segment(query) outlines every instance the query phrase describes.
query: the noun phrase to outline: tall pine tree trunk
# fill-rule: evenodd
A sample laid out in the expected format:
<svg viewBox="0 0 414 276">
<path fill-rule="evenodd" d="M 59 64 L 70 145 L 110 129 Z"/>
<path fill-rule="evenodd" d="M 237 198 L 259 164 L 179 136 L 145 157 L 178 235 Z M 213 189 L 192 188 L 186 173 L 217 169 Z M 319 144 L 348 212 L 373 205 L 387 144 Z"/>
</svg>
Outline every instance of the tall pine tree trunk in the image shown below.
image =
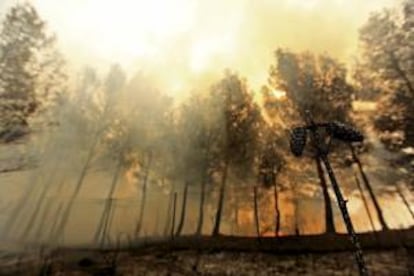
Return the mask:
<svg viewBox="0 0 414 276">
<path fill-rule="evenodd" d="M 296 236 L 299 236 L 300 234 L 299 220 L 298 209 L 298 198 L 297 193 L 295 190 L 294 201 L 294 231 Z"/>
<path fill-rule="evenodd" d="M 398 184 L 394 185 L 396 186 L 396 190 L 398 194 L 402 200 L 407 209 L 414 220 L 414 213 L 411 208 L 409 203 L 405 197 L 401 189 Z"/>
<path fill-rule="evenodd" d="M 254 186 L 253 194 L 254 198 L 254 212 L 255 222 L 257 238 L 260 238 L 260 224 L 259 220 L 258 205 L 258 198 L 257 200 L 258 195 L 257 186 Z"/>
<path fill-rule="evenodd" d="M 374 205 L 379 221 L 383 230 L 388 230 L 389 228 L 385 220 L 383 213 L 379 204 L 376 197 L 372 187 L 367 176 L 364 171 L 362 164 L 355 151 L 354 147 L 350 144 L 349 143 L 350 150 L 351 148 L 352 157 L 355 163 L 356 163 L 362 178 L 366 188 Z"/>
<path fill-rule="evenodd" d="M 181 235 L 182 230 L 184 225 L 186 213 L 187 204 L 187 200 L 188 188 L 189 184 L 186 180 L 185 184 L 183 198 L 181 213 L 180 219 L 175 235 L 177 236 Z"/>
<path fill-rule="evenodd" d="M 160 210 L 158 207 L 156 211 L 156 216 L 154 224 L 154 228 L 153 235 L 154 237 L 161 236 L 161 234 L 159 230 L 160 218 Z"/>
<path fill-rule="evenodd" d="M 50 214 L 53 208 L 52 207 L 54 202 L 56 202 L 56 199 L 52 199 L 48 201 L 44 209 L 44 211 L 39 221 L 41 222 L 45 222 Z M 44 233 L 45 232 L 43 223 L 40 223 L 36 233 L 35 236 L 35 237 L 40 238 L 43 232 Z M 58 195 L 60 194 L 63 188 L 65 183 L 65 179 L 59 182 L 56 193 Z"/>
<path fill-rule="evenodd" d="M 172 215 L 172 223 L 170 232 L 171 234 L 171 239 L 174 239 L 174 231 L 175 227 L 176 213 L 177 197 L 177 192 L 174 192 L 173 202 Z"/>
<path fill-rule="evenodd" d="M 201 235 L 202 233 L 203 224 L 204 220 L 204 206 L 205 202 L 206 184 L 206 180 L 204 177 L 201 182 L 200 200 L 199 207 L 199 215 L 197 224 L 196 235 Z"/>
<path fill-rule="evenodd" d="M 328 233 L 336 233 L 335 228 L 333 212 L 332 205 L 329 194 L 325 176 L 322 166 L 321 161 L 319 157 L 315 157 L 315 162 L 317 167 L 317 171 L 321 186 L 323 194 L 325 210 L 325 232 Z"/>
<path fill-rule="evenodd" d="M 120 155 L 118 162 L 116 166 L 115 172 L 113 176 L 109 192 L 106 199 L 104 207 L 99 224 L 98 224 L 94 239 L 94 240 L 97 245 L 99 242 L 102 247 L 106 236 L 108 231 L 107 231 L 110 218 L 110 216 L 112 209 L 113 195 L 115 191 L 115 190 L 121 170 L 122 164 L 122 158 Z"/>
<path fill-rule="evenodd" d="M 57 209 L 56 213 L 55 213 L 53 222 L 51 228 L 50 227 L 49 237 L 53 237 L 53 235 L 57 230 L 57 228 L 62 218 L 61 219 L 61 214 L 63 211 L 65 204 L 62 202 L 60 202 Z"/>
<path fill-rule="evenodd" d="M 274 200 L 275 218 L 275 237 L 279 237 L 281 222 L 279 204 L 279 194 L 278 190 L 276 177 L 273 177 L 274 193 Z"/>
<path fill-rule="evenodd" d="M 169 234 L 171 221 L 172 221 L 171 211 L 173 207 L 173 203 L 175 190 L 173 187 L 169 195 L 169 199 L 167 208 L 166 213 L 166 220 L 164 228 L 164 236 L 170 235 Z"/>
<path fill-rule="evenodd" d="M 64 230 L 71 213 L 75 200 L 79 194 L 88 170 L 94 153 L 99 140 L 100 132 L 94 137 L 94 140 L 89 150 L 85 163 L 82 169 L 78 179 L 76 183 L 75 188 L 63 213 L 61 221 L 59 225 L 56 229 L 56 233 L 53 234 L 53 239 L 57 239 L 60 234 L 63 233 Z"/>
<path fill-rule="evenodd" d="M 24 205 L 28 202 L 30 198 L 36 191 L 37 186 L 36 184 L 39 173 L 36 174 L 34 178 L 30 178 L 30 184 L 28 189 L 26 189 L 24 194 L 19 201 L 19 202 L 13 210 L 4 224 L 3 232 L 1 237 L 7 237 L 11 229 L 12 229 L 16 222 L 20 222 L 18 217 L 24 214 L 25 207 Z M 53 180 L 54 175 L 56 174 L 59 162 L 56 162 L 53 170 L 52 171 L 52 176 L 49 176 L 49 183 L 42 188 L 45 190 L 47 190 Z M 38 206 L 43 203 L 44 198 L 40 197 L 38 202 Z M 60 151 L 58 155 L 60 161 L 64 156 Z M 59 144 L 53 146 L 58 151 L 60 150 L 59 146 L 63 146 Z M 29 227 L 33 227 L 32 222 L 27 225 Z M 31 217 L 37 216 L 36 211 Z M 26 237 L 24 234 L 22 238 Z"/>
<path fill-rule="evenodd" d="M 366 198 L 359 180 L 357 176 L 358 175 L 354 175 L 357 186 L 359 191 L 361 195 L 361 198 L 363 202 L 365 208 L 372 228 L 372 231 L 376 231 L 375 226 L 371 213 L 369 209 L 368 203 Z"/>
<path fill-rule="evenodd" d="M 138 222 L 136 227 L 135 234 L 138 236 L 140 232 L 142 227 L 145 210 L 146 202 L 147 189 L 147 185 L 149 174 L 150 169 L 152 164 L 152 153 L 150 153 L 149 158 L 148 164 L 146 170 L 146 171 L 143 182 L 142 191 L 142 195 L 141 202 L 140 211 L 138 219 Z"/>
<path fill-rule="evenodd" d="M 222 216 L 224 201 L 226 184 L 227 180 L 228 168 L 228 160 L 225 161 L 225 162 L 223 171 L 221 184 L 219 192 L 219 198 L 217 210 L 215 218 L 215 223 L 213 228 L 212 235 L 215 236 L 219 235 L 220 231 L 221 218 Z"/>
<path fill-rule="evenodd" d="M 238 234 L 240 229 L 239 228 L 239 198 L 237 194 L 235 196 L 234 216 L 235 231 L 236 235 Z"/>
<path fill-rule="evenodd" d="M 204 208 L 206 192 L 206 187 L 208 175 L 209 160 L 210 150 L 210 140 L 208 140 L 207 152 L 205 154 L 204 164 L 203 171 L 203 175 L 201 181 L 200 201 L 199 204 L 199 214 L 196 231 L 196 235 L 200 236 L 202 234 L 202 230 L 204 221 Z"/>
<path fill-rule="evenodd" d="M 49 204 L 50 200 L 50 198 L 48 203 L 46 197 L 46 196 L 50 189 L 57 172 L 58 166 L 58 162 L 57 162 L 52 170 L 52 174 L 49 176 L 49 180 L 44 186 L 36 204 L 34 208 L 33 207 L 33 212 L 22 234 L 21 239 L 27 239 L 31 230 L 35 228 L 36 220 L 43 206 L 44 212 L 45 213 Z M 43 223 L 44 222 L 40 221 L 39 220 L 39 226 L 40 228 Z"/>
<path fill-rule="evenodd" d="M 37 186 L 33 184 L 37 182 L 36 179 L 39 176 L 35 176 L 35 179 L 31 178 L 32 184 L 33 185 L 29 185 L 29 188 L 25 190 L 25 194 L 21 197 L 19 201 L 13 209 L 4 225 L 2 232 L 2 236 L 3 238 L 8 237 L 9 234 L 16 222 L 20 221 L 19 218 L 21 215 L 23 210 L 25 209 L 24 206 L 35 191 Z"/>
</svg>

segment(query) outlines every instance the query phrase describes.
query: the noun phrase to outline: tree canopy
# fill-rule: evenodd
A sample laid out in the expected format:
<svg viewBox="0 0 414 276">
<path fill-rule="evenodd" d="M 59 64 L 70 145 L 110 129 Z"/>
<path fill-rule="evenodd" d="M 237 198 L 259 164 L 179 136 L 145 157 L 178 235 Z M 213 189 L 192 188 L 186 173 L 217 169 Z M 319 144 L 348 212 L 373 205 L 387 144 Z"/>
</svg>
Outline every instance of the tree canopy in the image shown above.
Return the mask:
<svg viewBox="0 0 414 276">
<path fill-rule="evenodd" d="M 34 7 L 30 3 L 14 5 L 6 15 L 1 27 L 0 36 L 0 116 L 0 135 L 6 135 L 15 125 L 28 126 L 28 118 L 37 111 L 39 111 L 56 101 L 63 89 L 63 83 L 65 76 L 63 69 L 63 60 L 56 46 L 56 37 L 48 32 L 46 24 L 39 15 Z"/>
<path fill-rule="evenodd" d="M 381 133 L 382 140 L 389 146 L 393 148 L 414 145 L 414 119 L 412 110 L 414 106 L 414 20 L 414 1 L 410 0 L 406 0 L 401 5 L 398 10 L 387 9 L 383 11 L 372 14 L 360 31 L 361 53 L 360 62 L 366 76 L 379 88 L 380 94 L 379 103 L 378 107 L 379 111 L 375 121 L 375 126 Z"/>
</svg>

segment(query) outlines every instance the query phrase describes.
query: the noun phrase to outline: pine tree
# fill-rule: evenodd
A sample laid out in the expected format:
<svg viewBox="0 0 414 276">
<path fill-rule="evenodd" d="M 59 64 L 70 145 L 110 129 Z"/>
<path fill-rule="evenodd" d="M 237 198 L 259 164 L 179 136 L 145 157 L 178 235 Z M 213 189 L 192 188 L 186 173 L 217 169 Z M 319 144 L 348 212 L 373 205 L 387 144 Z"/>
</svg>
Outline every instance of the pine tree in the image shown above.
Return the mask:
<svg viewBox="0 0 414 276">
<path fill-rule="evenodd" d="M 240 182 L 245 181 L 256 172 L 253 169 L 258 167 L 256 163 L 260 134 L 260 130 L 264 122 L 257 104 L 253 100 L 252 94 L 245 81 L 235 74 L 229 72 L 221 81 L 214 86 L 211 92 L 219 108 L 218 112 L 223 116 L 221 121 L 222 131 L 221 143 L 219 142 L 217 146 L 220 152 L 218 160 L 220 165 L 221 175 L 218 205 L 212 234 L 216 235 L 220 234 L 220 227 L 226 188 L 230 173 L 235 174 Z"/>
<path fill-rule="evenodd" d="M 262 92 L 264 99 L 265 109 L 272 118 L 277 118 L 279 125 L 288 126 L 292 126 L 296 124 L 303 124 L 305 111 L 309 110 L 316 120 L 322 122 L 338 120 L 339 121 L 349 121 L 349 116 L 354 88 L 346 81 L 347 73 L 346 68 L 336 60 L 326 55 L 316 56 L 310 52 L 296 53 L 286 50 L 278 49 L 275 53 L 276 63 L 271 69 L 269 83 L 272 89 L 280 90 L 286 92 L 286 97 L 278 100 L 273 99 L 269 88 L 264 88 Z M 325 174 L 322 168 L 321 160 L 316 157 L 314 159 L 323 195 L 325 207 L 325 226 L 326 232 L 335 232 L 335 227 L 331 200 L 329 194 Z"/>
<path fill-rule="evenodd" d="M 301 53 L 294 53 L 287 50 L 278 49 L 275 54 L 277 64 L 270 69 L 270 85 L 275 89 L 284 91 L 287 97 L 293 104 L 296 113 L 301 114 L 307 109 L 312 113 L 316 120 L 330 120 L 347 121 L 352 102 L 353 88 L 346 80 L 347 75 L 347 71 L 344 65 L 327 55 L 314 56 L 316 55 L 307 52 Z M 293 118 L 284 118 L 288 120 Z"/>
<path fill-rule="evenodd" d="M 197 235 L 202 234 L 205 214 L 205 207 L 210 185 L 212 182 L 212 174 L 217 166 L 215 162 L 217 154 L 214 150 L 214 146 L 219 136 L 217 117 L 217 112 L 215 115 L 210 105 L 212 99 L 210 94 L 205 93 L 193 93 L 180 107 L 175 136 L 175 145 L 174 150 L 180 154 L 175 154 L 174 171 L 174 175 L 184 177 L 181 181 L 200 187 L 200 195 L 198 217 L 196 232 Z"/>
<path fill-rule="evenodd" d="M 27 3 L 14 5 L 7 13 L 3 22 L 0 34 L 0 128 L 0 138 L 6 136 L 11 139 L 10 133 L 17 126 L 28 128 L 29 122 L 28 120 L 31 115 L 48 107 L 50 103 L 58 100 L 59 93 L 63 88 L 62 84 L 65 78 L 63 71 L 63 61 L 56 47 L 56 37 L 48 33 L 45 21 L 42 20 L 34 7 Z"/>
<path fill-rule="evenodd" d="M 375 126 L 381 133 L 381 139 L 388 147 L 395 148 L 414 145 L 414 119 L 412 110 L 414 106 L 414 42 L 414 0 L 407 0 L 402 3 L 398 12 L 388 9 L 378 13 L 374 13 L 360 30 L 361 54 L 360 63 L 365 72 L 380 90 L 380 99 L 378 107 L 379 111 L 375 121 Z"/>
</svg>

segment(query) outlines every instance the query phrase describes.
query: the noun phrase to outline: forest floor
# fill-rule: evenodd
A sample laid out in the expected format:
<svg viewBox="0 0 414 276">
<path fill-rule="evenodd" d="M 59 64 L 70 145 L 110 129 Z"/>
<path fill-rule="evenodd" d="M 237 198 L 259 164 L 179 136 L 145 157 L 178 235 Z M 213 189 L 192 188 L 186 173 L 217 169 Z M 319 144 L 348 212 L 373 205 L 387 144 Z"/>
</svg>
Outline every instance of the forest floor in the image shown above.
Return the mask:
<svg viewBox="0 0 414 276">
<path fill-rule="evenodd" d="M 109 252 L 74 252 L 58 255 L 50 260 L 39 260 L 25 265 L 17 264 L 7 269 L 0 270 L 0 275 L 146 275 L 262 275 L 357 275 L 358 273 L 352 252 L 313 253 L 291 254 L 274 254 L 259 252 L 213 251 L 182 250 L 178 251 L 167 251 L 155 248 L 151 251 L 140 252 L 136 251 L 121 251 L 117 253 Z M 365 251 L 365 258 L 370 275 L 414 275 L 414 249 L 399 248 L 390 250 Z"/>
<path fill-rule="evenodd" d="M 276 238 L 262 238 L 259 242 L 258 238 L 220 236 L 197 238 L 193 236 L 178 237 L 169 241 L 148 241 L 145 245 L 141 242 L 139 246 L 131 244 L 131 247 L 118 250 L 109 249 L 105 250 L 93 249 L 68 248 L 50 251 L 43 254 L 33 252 L 19 258 L 11 256 L 1 258 L 0 275 L 357 275 L 358 273 L 348 236 L 341 234 L 324 235 L 292 236 Z M 408 229 L 364 234 L 359 235 L 362 244 L 367 265 L 371 275 L 414 275 L 414 229 Z"/>
<path fill-rule="evenodd" d="M 71 262 L 66 258 L 61 261 L 53 261 L 48 268 L 44 269 L 45 275 L 180 275 L 357 275 L 357 270 L 352 253 L 348 252 L 321 254 L 274 255 L 260 252 L 198 252 L 193 250 L 179 251 L 155 251 L 142 254 L 131 251 L 117 253 L 117 264 L 111 264 L 111 260 L 115 256 L 110 253 L 97 253 L 86 256 L 75 262 Z M 371 275 L 414 275 L 414 250 L 398 249 L 400 250 L 376 251 L 369 251 L 365 254 L 367 265 Z M 37 269 L 21 267 L 20 272 L 14 271 L 11 275 L 40 275 L 41 267 Z"/>
</svg>

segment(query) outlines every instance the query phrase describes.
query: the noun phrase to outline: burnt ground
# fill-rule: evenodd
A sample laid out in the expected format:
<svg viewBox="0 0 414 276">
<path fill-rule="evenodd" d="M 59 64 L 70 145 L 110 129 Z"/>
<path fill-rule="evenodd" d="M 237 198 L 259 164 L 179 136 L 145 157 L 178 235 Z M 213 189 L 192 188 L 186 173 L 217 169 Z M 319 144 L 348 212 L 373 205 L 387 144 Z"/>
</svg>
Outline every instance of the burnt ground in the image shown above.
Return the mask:
<svg viewBox="0 0 414 276">
<path fill-rule="evenodd" d="M 292 236 L 277 238 L 262 238 L 259 242 L 257 238 L 219 236 L 197 238 L 192 236 L 178 237 L 171 241 L 147 241 L 144 245 L 141 240 L 140 245 L 130 244 L 128 248 L 118 250 L 110 249 L 93 249 L 67 248 L 50 251 L 43 255 L 32 253 L 20 258 L 3 260 L 0 270 L 0 275 L 357 275 L 358 273 L 350 243 L 346 235 L 316 235 L 312 236 Z M 364 249 L 364 254 L 370 275 L 414 275 L 414 257 L 413 230 L 395 230 L 375 234 L 370 233 L 359 235 Z"/>
<path fill-rule="evenodd" d="M 154 250 L 143 253 L 138 251 L 104 252 L 82 252 L 56 255 L 52 260 L 40 260 L 29 265 L 16 265 L 14 269 L 2 270 L 2 275 L 298 275 L 358 275 L 352 252 L 287 254 L 276 254 L 257 252 L 211 251 L 184 250 L 176 251 Z M 414 250 L 401 248 L 389 250 L 365 251 L 365 258 L 371 275 L 414 275 Z"/>
</svg>

